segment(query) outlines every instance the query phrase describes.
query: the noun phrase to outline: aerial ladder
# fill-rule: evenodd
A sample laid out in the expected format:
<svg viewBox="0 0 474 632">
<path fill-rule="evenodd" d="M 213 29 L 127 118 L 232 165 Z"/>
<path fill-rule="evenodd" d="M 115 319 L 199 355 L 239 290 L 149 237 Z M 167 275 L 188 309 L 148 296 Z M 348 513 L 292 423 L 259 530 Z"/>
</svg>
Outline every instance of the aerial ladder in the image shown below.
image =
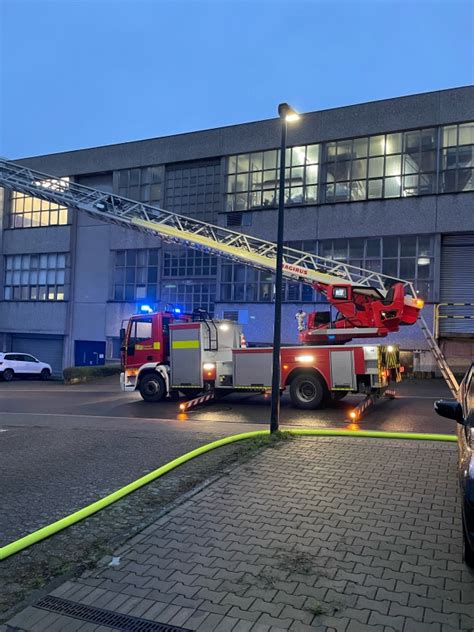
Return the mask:
<svg viewBox="0 0 474 632">
<path fill-rule="evenodd" d="M 400 326 L 414 324 L 418 319 L 428 345 L 434 356 L 441 373 L 453 394 L 457 394 L 459 386 L 443 354 L 420 312 L 423 304 L 411 282 L 399 279 L 285 246 L 283 254 L 283 275 L 288 279 L 308 284 L 325 296 L 330 304 L 336 308 L 338 315 L 334 323 L 317 318 L 317 313 L 310 315 L 308 329 L 302 333 L 301 342 L 308 344 L 323 344 L 330 341 L 345 342 L 355 337 L 381 337 L 398 330 Z M 274 273 L 276 266 L 276 244 L 271 242 L 181 215 L 147 204 L 77 184 L 66 179 L 45 174 L 5 160 L 0 160 L 0 186 L 73 209 L 82 211 L 103 221 L 156 236 L 169 243 L 176 243 Z"/>
</svg>

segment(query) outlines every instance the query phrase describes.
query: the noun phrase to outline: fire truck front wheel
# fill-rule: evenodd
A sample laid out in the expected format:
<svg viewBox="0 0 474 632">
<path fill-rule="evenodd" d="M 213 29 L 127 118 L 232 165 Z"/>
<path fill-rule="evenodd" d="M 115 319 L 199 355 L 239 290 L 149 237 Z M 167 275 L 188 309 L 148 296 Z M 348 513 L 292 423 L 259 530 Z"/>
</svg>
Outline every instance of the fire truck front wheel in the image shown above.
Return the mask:
<svg viewBox="0 0 474 632">
<path fill-rule="evenodd" d="M 302 409 L 316 409 L 324 407 L 326 395 L 326 390 L 322 381 L 317 374 L 308 373 L 299 375 L 291 382 L 290 389 L 290 396 L 292 404 L 296 407 Z"/>
<path fill-rule="evenodd" d="M 149 402 L 159 402 L 166 396 L 166 387 L 163 379 L 158 373 L 150 373 L 152 374 L 147 374 L 142 377 L 139 383 L 139 391 L 144 401 Z"/>
</svg>

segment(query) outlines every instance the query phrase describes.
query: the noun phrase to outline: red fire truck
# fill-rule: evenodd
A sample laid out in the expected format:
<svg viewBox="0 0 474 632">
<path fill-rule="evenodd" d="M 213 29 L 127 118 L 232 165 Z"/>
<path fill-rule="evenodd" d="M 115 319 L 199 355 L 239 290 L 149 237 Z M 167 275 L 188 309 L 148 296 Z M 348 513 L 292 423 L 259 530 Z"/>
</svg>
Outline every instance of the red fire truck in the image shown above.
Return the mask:
<svg viewBox="0 0 474 632">
<path fill-rule="evenodd" d="M 159 402 L 168 397 L 177 398 L 180 393 L 193 398 L 201 393 L 212 392 L 219 396 L 233 392 L 264 392 L 271 388 L 272 347 L 241 348 L 242 329 L 240 324 L 232 321 L 212 319 L 201 312 L 194 316 L 167 312 L 132 315 L 123 336 L 123 372 L 121 376 L 122 389 L 126 391 L 138 389 L 145 402 Z M 346 345 L 290 346 L 281 348 L 281 390 L 288 389 L 292 404 L 298 408 L 309 409 L 321 408 L 332 399 L 340 399 L 350 392 L 371 395 L 383 392 L 391 382 L 400 381 L 400 367 L 398 347 L 390 345 Z"/>
</svg>

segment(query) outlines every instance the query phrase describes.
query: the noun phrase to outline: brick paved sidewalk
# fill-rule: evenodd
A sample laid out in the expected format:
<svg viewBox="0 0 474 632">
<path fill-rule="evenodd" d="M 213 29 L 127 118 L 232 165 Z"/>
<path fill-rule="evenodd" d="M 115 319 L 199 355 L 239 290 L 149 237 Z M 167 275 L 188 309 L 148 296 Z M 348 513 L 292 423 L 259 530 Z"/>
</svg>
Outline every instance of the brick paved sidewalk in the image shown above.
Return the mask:
<svg viewBox="0 0 474 632">
<path fill-rule="evenodd" d="M 120 566 L 109 567 L 110 557 L 98 568 L 52 591 L 52 596 L 126 615 L 121 627 L 126 630 L 135 617 L 192 630 L 245 632 L 333 630 L 351 632 L 370 630 L 399 630 L 403 632 L 450 632 L 474 629 L 474 577 L 461 562 L 461 533 L 456 480 L 456 445 L 439 443 L 336 438 L 304 439 L 284 443 L 277 449 L 269 449 L 184 502 L 117 551 Z M 114 628 L 62 615 L 31 606 L 10 620 L 1 630 L 105 632 Z"/>
</svg>

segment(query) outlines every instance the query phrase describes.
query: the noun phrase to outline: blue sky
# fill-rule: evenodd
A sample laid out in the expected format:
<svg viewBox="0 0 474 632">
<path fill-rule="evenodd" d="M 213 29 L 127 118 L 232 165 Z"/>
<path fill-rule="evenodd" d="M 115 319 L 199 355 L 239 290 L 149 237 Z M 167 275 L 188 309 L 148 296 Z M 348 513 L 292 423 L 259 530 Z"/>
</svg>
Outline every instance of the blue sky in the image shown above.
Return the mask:
<svg viewBox="0 0 474 632">
<path fill-rule="evenodd" d="M 286 100 L 303 112 L 474 83 L 474 2 L 470 0 L 285 0 L 91 0 L 0 0 L 0 108 L 0 155 L 13 158 L 159 136 L 275 117 L 278 102 Z"/>
</svg>

